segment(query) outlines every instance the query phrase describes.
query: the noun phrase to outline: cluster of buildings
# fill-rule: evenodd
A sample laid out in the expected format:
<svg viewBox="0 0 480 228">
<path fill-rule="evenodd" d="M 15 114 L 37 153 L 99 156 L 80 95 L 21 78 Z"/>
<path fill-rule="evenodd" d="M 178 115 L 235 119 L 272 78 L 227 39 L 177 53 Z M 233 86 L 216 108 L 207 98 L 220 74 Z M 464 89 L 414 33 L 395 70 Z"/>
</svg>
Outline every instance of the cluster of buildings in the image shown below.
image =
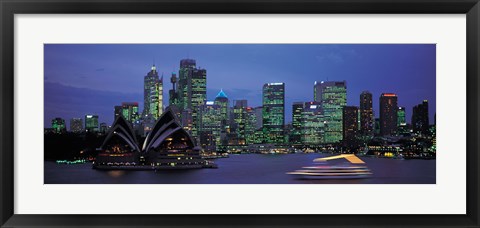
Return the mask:
<svg viewBox="0 0 480 228">
<path fill-rule="evenodd" d="M 231 100 L 222 89 L 213 100 L 207 100 L 207 71 L 196 66 L 196 61 L 192 59 L 182 59 L 180 63 L 179 71 L 171 74 L 172 89 L 168 91 L 168 106 L 177 117 L 182 126 L 192 137 L 193 141 L 205 151 L 221 151 L 256 150 L 264 148 L 298 147 L 296 148 L 315 147 L 333 144 L 350 145 L 360 140 L 370 139 L 375 136 L 392 137 L 407 134 L 422 135 L 433 134 L 429 122 L 428 101 L 424 101 L 413 108 L 411 124 L 407 124 L 405 112 L 405 108 L 398 105 L 398 96 L 393 93 L 382 93 L 379 99 L 379 118 L 375 118 L 372 93 L 365 91 L 360 94 L 360 102 L 358 106 L 347 106 L 347 81 L 314 81 L 312 101 L 294 102 L 292 105 L 292 123 L 285 124 L 285 83 L 264 83 L 262 90 L 262 106 L 250 107 L 247 100 Z M 163 83 L 163 75 L 160 77 L 154 64 L 151 69 L 144 78 L 144 110 L 140 113 L 137 102 L 124 102 L 114 108 L 115 120 L 120 115 L 131 124 L 136 134 L 145 137 L 152 129 L 164 110 Z M 104 123 L 98 123 L 98 115 L 85 115 L 84 119 L 74 118 L 70 120 L 70 132 L 93 132 L 106 133 L 109 127 Z M 62 118 L 54 118 L 50 130 L 59 133 L 66 131 L 65 122 Z"/>
</svg>

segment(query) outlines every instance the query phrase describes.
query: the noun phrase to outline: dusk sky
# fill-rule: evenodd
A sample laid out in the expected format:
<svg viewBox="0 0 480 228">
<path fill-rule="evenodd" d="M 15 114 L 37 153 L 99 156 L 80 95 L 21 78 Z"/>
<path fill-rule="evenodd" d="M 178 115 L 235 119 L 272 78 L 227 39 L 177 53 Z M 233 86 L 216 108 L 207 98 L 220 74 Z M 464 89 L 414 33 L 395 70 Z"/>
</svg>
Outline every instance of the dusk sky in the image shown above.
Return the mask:
<svg viewBox="0 0 480 228">
<path fill-rule="evenodd" d="M 84 44 L 45 44 L 44 49 L 44 81 L 45 95 L 44 126 L 49 129 L 53 118 L 60 117 L 66 120 L 67 130 L 71 117 L 84 118 L 85 114 L 99 114 L 99 121 L 112 125 L 115 107 L 123 102 L 139 102 L 139 111 L 143 111 L 143 79 L 154 62 L 159 73 L 164 75 L 164 106 L 168 106 L 168 92 L 171 88 L 170 77 L 172 72 L 178 72 L 180 60 L 186 58 L 196 59 L 197 66 L 207 70 L 207 100 L 213 100 L 221 88 L 231 100 L 248 99 L 248 105 L 254 107 L 262 105 L 262 87 L 264 83 L 277 82 L 284 82 L 286 93 L 285 109 L 286 123 L 291 122 L 292 103 L 298 101 L 313 101 L 313 86 L 315 81 L 347 81 L 347 105 L 359 106 L 359 96 L 362 91 L 367 90 L 373 94 L 374 117 L 379 118 L 379 98 L 382 93 L 389 92 L 398 94 L 398 105 L 406 107 L 407 123 L 411 121 L 412 108 L 426 99 L 429 101 L 429 121 L 433 123 L 436 106 L 436 44 L 304 44 Z"/>
</svg>

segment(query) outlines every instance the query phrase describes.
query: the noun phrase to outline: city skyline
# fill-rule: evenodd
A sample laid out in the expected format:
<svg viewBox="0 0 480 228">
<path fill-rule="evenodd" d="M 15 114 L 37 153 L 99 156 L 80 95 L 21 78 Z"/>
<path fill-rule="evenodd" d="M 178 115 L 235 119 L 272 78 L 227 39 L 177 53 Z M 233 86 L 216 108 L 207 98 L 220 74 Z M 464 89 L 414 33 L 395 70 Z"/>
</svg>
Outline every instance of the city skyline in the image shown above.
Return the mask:
<svg viewBox="0 0 480 228">
<path fill-rule="evenodd" d="M 406 108 L 406 122 L 410 123 L 413 107 L 425 100 L 429 101 L 429 120 L 433 123 L 436 108 L 435 93 L 435 45 L 318 45 L 314 44 L 302 45 L 222 45 L 214 44 L 174 45 L 61 45 L 45 45 L 45 104 L 44 127 L 50 127 L 52 119 L 59 117 L 65 119 L 68 127 L 70 118 L 81 118 L 87 114 L 99 115 L 99 123 L 104 122 L 110 125 L 113 121 L 114 107 L 124 102 L 139 102 L 139 111 L 143 111 L 143 79 L 154 63 L 161 77 L 163 71 L 163 106 L 168 106 L 168 92 L 172 86 L 169 79 L 172 72 L 178 73 L 179 64 L 185 50 L 188 57 L 197 60 L 197 66 L 207 70 L 207 100 L 212 101 L 222 88 L 228 96 L 232 107 L 234 100 L 247 100 L 250 107 L 262 106 L 262 86 L 266 83 L 285 82 L 285 123 L 291 122 L 293 102 L 306 102 L 314 100 L 313 88 L 315 81 L 347 81 L 347 106 L 359 106 L 359 99 L 361 91 L 368 90 L 373 94 L 373 107 L 375 119 L 379 117 L 379 98 L 382 93 L 395 93 L 398 97 L 398 105 Z M 221 57 L 217 50 L 225 50 L 221 53 L 234 53 L 231 59 Z M 324 72 L 331 71 L 323 76 L 317 68 L 322 67 Z M 168 71 L 166 65 L 172 63 L 172 70 Z M 152 55 L 150 62 L 145 59 Z M 233 61 L 243 56 L 243 60 Z M 278 55 L 283 52 L 288 56 Z M 407 75 L 399 78 L 398 74 Z M 132 53 L 145 54 L 139 56 Z M 372 64 L 377 67 L 369 68 Z"/>
</svg>

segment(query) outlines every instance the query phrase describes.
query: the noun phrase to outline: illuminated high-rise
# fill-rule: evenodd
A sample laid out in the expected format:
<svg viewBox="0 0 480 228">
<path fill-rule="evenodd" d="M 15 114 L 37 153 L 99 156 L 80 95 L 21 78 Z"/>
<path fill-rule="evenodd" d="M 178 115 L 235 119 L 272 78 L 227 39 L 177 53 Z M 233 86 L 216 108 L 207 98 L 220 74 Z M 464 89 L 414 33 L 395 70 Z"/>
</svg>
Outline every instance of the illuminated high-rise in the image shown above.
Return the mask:
<svg viewBox="0 0 480 228">
<path fill-rule="evenodd" d="M 372 98 L 372 94 L 368 91 L 363 91 L 360 95 L 360 114 L 359 112 L 360 118 L 360 130 L 361 134 L 366 135 L 373 135 L 374 125 L 373 105 Z"/>
<path fill-rule="evenodd" d="M 192 59 L 184 59 L 179 62 L 180 64 L 178 86 L 178 105 L 180 109 L 182 114 L 182 119 L 191 120 L 191 128 L 190 130 L 193 137 L 197 138 L 198 134 L 199 124 L 200 120 L 198 115 L 199 107 L 206 103 L 206 92 L 207 82 L 206 75 L 207 73 L 205 69 L 197 68 L 196 65 L 196 61 Z M 188 116 L 183 116 L 184 115 L 190 115 Z"/>
<path fill-rule="evenodd" d="M 66 132 L 66 128 L 65 121 L 64 119 L 58 117 L 51 120 L 51 126 L 54 132 L 57 133 L 62 133 Z"/>
<path fill-rule="evenodd" d="M 320 102 L 304 102 L 304 108 L 302 112 L 302 121 L 301 119 L 302 125 L 302 136 L 301 140 L 303 145 L 318 145 L 324 143 L 325 139 L 325 122 L 321 107 Z"/>
<path fill-rule="evenodd" d="M 343 109 L 343 141 L 348 144 L 355 141 L 358 133 L 358 107 L 354 106 L 345 106 Z"/>
<path fill-rule="evenodd" d="M 347 103 L 347 87 L 345 81 L 329 81 L 325 82 L 323 81 L 319 83 L 315 81 L 314 88 L 314 98 L 316 102 L 320 102 L 321 108 L 323 113 L 325 124 L 325 130 L 324 143 L 335 143 L 341 141 L 343 137 L 343 129 L 342 125 L 343 121 L 343 108 Z"/>
<path fill-rule="evenodd" d="M 292 132 L 291 132 L 289 140 L 290 144 L 301 144 L 301 142 L 303 131 L 303 120 L 302 116 L 304 109 L 304 102 L 294 102 L 292 105 Z"/>
<path fill-rule="evenodd" d="M 214 104 L 219 106 L 221 110 L 220 114 L 222 123 L 222 127 L 224 128 L 228 125 L 229 117 L 229 100 L 227 96 L 223 90 L 221 89 L 220 91 L 215 98 L 214 103 Z"/>
<path fill-rule="evenodd" d="M 265 143 L 280 144 L 284 144 L 284 136 L 285 114 L 285 83 L 268 83 L 263 85 L 263 135 Z"/>
<path fill-rule="evenodd" d="M 83 132 L 83 119 L 81 118 L 71 118 L 70 121 L 70 131 L 75 133 L 79 133 Z"/>
<path fill-rule="evenodd" d="M 98 115 L 85 115 L 85 130 L 88 132 L 98 132 L 99 130 L 99 128 Z"/>
<path fill-rule="evenodd" d="M 412 127 L 414 132 L 417 133 L 427 134 L 429 130 L 429 121 L 428 106 L 428 102 L 427 100 L 423 100 L 423 102 L 413 107 L 412 118 Z"/>
<path fill-rule="evenodd" d="M 140 116 L 139 117 L 138 106 L 138 102 L 122 102 L 121 108 L 122 107 L 121 111 L 122 115 L 128 122 L 133 123 L 138 120 Z"/>
<path fill-rule="evenodd" d="M 246 119 L 245 122 L 245 136 L 246 144 L 254 144 L 255 142 L 255 131 L 257 130 L 256 125 L 257 120 L 257 116 L 255 112 L 255 109 L 251 107 L 246 107 L 245 110 Z"/>
<path fill-rule="evenodd" d="M 217 151 L 220 145 L 221 135 L 221 129 L 222 131 L 221 122 L 222 121 L 221 114 L 221 109 L 219 105 L 215 105 L 213 101 L 208 101 L 200 107 L 199 111 L 200 121 L 199 134 L 199 138 L 200 146 L 207 151 Z"/>
<path fill-rule="evenodd" d="M 150 70 L 144 78 L 144 105 L 143 118 L 150 116 L 156 119 L 163 113 L 163 75 L 160 79 L 156 68 L 154 64 Z"/>
<path fill-rule="evenodd" d="M 392 135 L 396 135 L 397 133 L 397 121 L 398 115 L 397 117 L 398 106 L 397 101 L 398 99 L 396 94 L 392 93 L 382 93 L 380 99 L 380 135 L 385 136 Z"/>
<path fill-rule="evenodd" d="M 235 103 L 233 109 L 233 115 L 234 131 L 236 132 L 237 136 L 238 144 L 242 145 L 246 143 L 246 124 L 247 118 L 246 109 L 248 105 L 247 104 L 247 100 L 235 100 Z"/>
</svg>

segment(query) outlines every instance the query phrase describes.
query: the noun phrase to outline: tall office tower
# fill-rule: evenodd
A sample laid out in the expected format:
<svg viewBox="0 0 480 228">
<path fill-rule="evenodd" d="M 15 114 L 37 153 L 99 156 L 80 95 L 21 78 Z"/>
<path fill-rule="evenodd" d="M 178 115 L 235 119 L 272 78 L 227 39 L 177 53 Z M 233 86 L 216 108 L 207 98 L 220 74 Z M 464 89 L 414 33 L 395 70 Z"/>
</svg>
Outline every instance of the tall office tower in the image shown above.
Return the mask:
<svg viewBox="0 0 480 228">
<path fill-rule="evenodd" d="M 85 115 L 85 130 L 88 132 L 98 132 L 99 128 L 98 115 Z"/>
<path fill-rule="evenodd" d="M 138 102 L 122 102 L 122 115 L 125 119 L 126 120 L 131 123 L 135 123 L 140 117 L 138 111 Z"/>
<path fill-rule="evenodd" d="M 123 115 L 123 108 L 120 104 L 119 106 L 114 106 L 114 120 L 113 118 L 114 122 L 116 120 L 118 116 Z"/>
<path fill-rule="evenodd" d="M 193 71 L 191 83 L 191 101 L 192 119 L 193 123 L 192 136 L 197 137 L 198 136 L 199 120 L 198 112 L 201 105 L 205 104 L 207 96 L 206 95 L 206 89 L 207 85 L 206 76 L 206 69 L 194 69 Z"/>
<path fill-rule="evenodd" d="M 343 137 L 342 118 L 342 111 L 344 106 L 346 106 L 347 88 L 345 81 L 331 81 L 323 82 L 323 81 L 319 83 L 315 82 L 314 87 L 314 98 L 316 102 L 320 102 L 321 108 L 324 116 L 325 122 L 325 135 L 324 137 L 325 143 L 333 143 L 341 141 Z"/>
<path fill-rule="evenodd" d="M 363 135 L 373 135 L 374 125 L 373 105 L 372 98 L 372 94 L 368 91 L 363 91 L 360 95 L 360 114 L 359 112 L 360 118 L 360 133 Z"/>
<path fill-rule="evenodd" d="M 191 115 L 191 117 L 182 117 L 182 119 L 191 119 L 192 122 L 191 133 L 194 138 L 197 138 L 198 134 L 199 122 L 198 112 L 201 105 L 205 104 L 206 100 L 206 69 L 201 69 L 196 67 L 196 61 L 192 59 L 184 59 L 180 61 L 179 77 L 178 86 L 178 105 L 180 109 L 182 114 Z M 189 112 L 184 112 L 186 110 Z"/>
<path fill-rule="evenodd" d="M 191 85 L 193 70 L 196 69 L 196 61 L 192 59 L 182 59 L 180 62 L 179 75 L 177 92 L 178 96 L 178 100 L 180 111 L 182 111 L 185 109 L 191 108 Z"/>
<path fill-rule="evenodd" d="M 355 142 L 356 138 L 358 134 L 358 107 L 354 106 L 345 106 L 343 109 L 343 142 L 347 144 Z"/>
<path fill-rule="evenodd" d="M 284 144 L 284 136 L 285 114 L 285 83 L 268 83 L 263 85 L 263 134 L 265 143 L 280 144 Z"/>
<path fill-rule="evenodd" d="M 74 118 L 70 119 L 70 131 L 75 133 L 79 133 L 83 132 L 83 119 L 81 118 Z"/>
<path fill-rule="evenodd" d="M 229 121 L 229 100 L 227 96 L 222 89 L 221 89 L 219 93 L 217 95 L 214 101 L 214 104 L 220 106 L 221 111 L 220 116 L 221 114 L 222 123 L 222 127 L 224 131 L 227 126 Z"/>
<path fill-rule="evenodd" d="M 405 107 L 398 107 L 397 116 L 397 127 L 406 126 L 406 116 Z"/>
<path fill-rule="evenodd" d="M 398 108 L 397 101 L 397 95 L 393 93 L 382 93 L 380 99 L 380 135 L 384 136 L 391 135 L 396 135 L 397 133 L 397 117 L 398 119 L 397 112 Z"/>
<path fill-rule="evenodd" d="M 405 107 L 398 107 L 397 114 L 397 133 L 400 134 L 404 134 L 409 132 L 409 130 L 407 126 L 406 117 L 406 111 Z"/>
<path fill-rule="evenodd" d="M 292 105 L 292 131 L 290 135 L 291 135 L 289 140 L 290 144 L 296 145 L 300 145 L 302 144 L 303 124 L 303 120 L 302 116 L 304 109 L 304 102 L 294 102 Z"/>
<path fill-rule="evenodd" d="M 320 102 L 304 102 L 304 108 L 302 114 L 302 143 L 306 145 L 317 145 L 321 144 L 326 140 L 324 139 L 325 133 L 325 126 L 324 117 L 322 114 L 322 110 Z"/>
<path fill-rule="evenodd" d="M 247 100 L 235 100 L 235 103 L 233 109 L 233 120 L 235 131 L 237 134 L 237 140 L 239 145 L 244 145 L 246 142 L 246 116 Z"/>
<path fill-rule="evenodd" d="M 178 98 L 177 89 L 176 85 L 177 81 L 176 73 L 174 72 L 173 71 L 171 77 L 170 81 L 172 84 L 172 88 L 173 89 L 169 90 L 169 104 L 170 106 L 174 105 L 178 105 Z"/>
<path fill-rule="evenodd" d="M 58 117 L 51 120 L 51 126 L 54 132 L 57 133 L 62 133 L 66 132 L 66 129 L 65 120 L 61 118 Z"/>
<path fill-rule="evenodd" d="M 412 118 L 412 127 L 414 132 L 419 133 L 426 134 L 428 133 L 429 125 L 428 100 L 423 100 L 423 102 L 413 107 Z"/>
<path fill-rule="evenodd" d="M 255 109 L 251 107 L 246 107 L 245 110 L 246 119 L 245 126 L 245 132 L 246 138 L 245 136 L 246 144 L 249 145 L 255 143 L 255 139 L 256 123 L 257 121 L 256 116 Z"/>
<path fill-rule="evenodd" d="M 144 102 L 143 119 L 148 116 L 152 116 L 155 120 L 163 113 L 163 75 L 160 79 L 154 64 L 151 69 L 144 78 Z"/>
<path fill-rule="evenodd" d="M 221 141 L 221 129 L 222 131 L 221 124 L 221 109 L 219 105 L 215 105 L 213 101 L 208 101 L 200 107 L 199 112 L 200 119 L 199 136 L 199 141 L 201 146 L 204 150 L 213 152 L 217 151 Z"/>
<path fill-rule="evenodd" d="M 256 118 L 255 127 L 257 130 L 262 128 L 263 126 L 263 107 L 261 106 L 259 106 L 254 108 L 255 118 Z"/>
</svg>

